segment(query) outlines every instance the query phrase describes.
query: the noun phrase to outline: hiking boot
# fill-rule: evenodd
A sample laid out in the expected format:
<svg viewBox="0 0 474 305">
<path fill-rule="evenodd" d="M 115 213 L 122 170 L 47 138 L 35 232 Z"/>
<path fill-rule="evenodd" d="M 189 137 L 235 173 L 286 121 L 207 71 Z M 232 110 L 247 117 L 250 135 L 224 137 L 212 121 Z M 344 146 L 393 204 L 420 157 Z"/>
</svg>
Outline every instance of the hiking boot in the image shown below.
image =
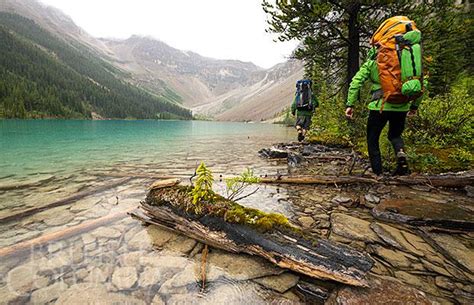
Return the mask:
<svg viewBox="0 0 474 305">
<path fill-rule="evenodd" d="M 406 154 L 402 151 L 401 151 L 397 153 L 397 167 L 395 171 L 393 172 L 393 176 L 402 176 L 407 175 L 410 173 L 408 165 L 407 158 Z"/>
<path fill-rule="evenodd" d="M 298 133 L 298 138 L 297 138 L 299 142 L 302 142 L 304 139 L 305 138 L 303 134 L 302 133 Z"/>
</svg>

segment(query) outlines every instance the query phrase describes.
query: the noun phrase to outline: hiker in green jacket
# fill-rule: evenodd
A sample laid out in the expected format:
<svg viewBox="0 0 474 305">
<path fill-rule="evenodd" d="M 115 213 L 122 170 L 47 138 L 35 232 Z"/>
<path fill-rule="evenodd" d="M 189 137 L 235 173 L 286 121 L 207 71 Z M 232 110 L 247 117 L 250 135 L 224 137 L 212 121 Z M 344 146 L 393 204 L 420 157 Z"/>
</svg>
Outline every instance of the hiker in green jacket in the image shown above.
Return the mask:
<svg viewBox="0 0 474 305">
<path fill-rule="evenodd" d="M 400 104 L 382 103 L 383 92 L 380 84 L 378 67 L 376 61 L 377 50 L 374 46 L 369 52 L 368 59 L 361 67 L 352 80 L 349 88 L 345 114 L 348 118 L 352 119 L 353 115 L 353 107 L 359 96 L 359 91 L 365 82 L 369 79 L 372 83 L 372 100 L 368 106 L 369 112 L 367 127 L 367 140 L 369 157 L 373 173 L 377 175 L 381 175 L 383 171 L 379 143 L 379 138 L 381 133 L 387 122 L 389 123 L 388 138 L 393 146 L 397 159 L 397 167 L 393 175 L 407 175 L 409 171 L 402 135 L 405 125 L 405 120 L 407 116 L 413 116 L 417 114 L 417 110 L 423 96 L 422 96 L 411 102 Z M 383 111 L 380 110 L 383 104 Z"/>
<path fill-rule="evenodd" d="M 296 114 L 296 120 L 295 127 L 298 133 L 298 137 L 297 138 L 299 142 L 303 141 L 305 137 L 307 132 L 311 126 L 312 116 L 315 110 L 319 105 L 319 103 L 316 97 L 312 92 L 312 80 L 299 80 L 296 84 L 296 92 L 295 97 L 291 105 L 291 112 L 294 117 Z"/>
</svg>

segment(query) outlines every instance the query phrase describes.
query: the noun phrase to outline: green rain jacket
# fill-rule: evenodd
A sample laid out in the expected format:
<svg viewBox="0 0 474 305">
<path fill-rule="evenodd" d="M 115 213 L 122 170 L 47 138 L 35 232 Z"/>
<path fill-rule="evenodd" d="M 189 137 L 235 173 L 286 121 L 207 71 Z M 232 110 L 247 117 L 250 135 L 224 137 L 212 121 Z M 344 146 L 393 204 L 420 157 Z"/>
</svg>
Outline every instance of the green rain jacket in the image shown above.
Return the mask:
<svg viewBox="0 0 474 305">
<path fill-rule="evenodd" d="M 361 66 L 359 70 L 353 78 L 350 85 L 348 93 L 348 97 L 346 105 L 348 107 L 352 107 L 359 98 L 359 92 L 364 83 L 369 79 L 372 83 L 371 93 L 373 93 L 381 89 L 377 64 L 375 59 L 376 55 L 376 48 L 372 48 L 369 52 L 367 61 Z M 383 111 L 393 111 L 406 112 L 412 109 L 417 109 L 422 100 L 423 95 L 416 100 L 402 104 L 394 104 L 387 102 L 384 105 Z M 379 111 L 382 104 L 382 98 L 369 102 L 368 109 L 373 110 Z"/>
<path fill-rule="evenodd" d="M 314 105 L 313 110 L 298 110 L 296 107 L 296 95 L 291 105 L 291 112 L 292 114 L 298 116 L 296 117 L 303 116 L 307 116 L 311 117 L 313 114 L 315 110 L 319 105 L 319 102 L 314 94 L 312 96 L 312 104 Z"/>
</svg>

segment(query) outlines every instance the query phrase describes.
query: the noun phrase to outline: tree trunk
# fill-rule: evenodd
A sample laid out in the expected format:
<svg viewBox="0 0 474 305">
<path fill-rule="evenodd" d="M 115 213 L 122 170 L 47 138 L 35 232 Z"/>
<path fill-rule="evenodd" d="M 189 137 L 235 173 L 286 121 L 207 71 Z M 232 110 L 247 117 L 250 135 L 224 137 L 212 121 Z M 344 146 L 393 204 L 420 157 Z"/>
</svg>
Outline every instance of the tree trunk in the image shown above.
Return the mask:
<svg viewBox="0 0 474 305">
<path fill-rule="evenodd" d="M 353 77 L 358 71 L 359 67 L 360 35 L 358 21 L 358 16 L 360 8 L 360 4 L 351 4 L 348 10 L 349 17 L 348 22 L 348 38 L 349 42 L 347 58 L 348 58 L 347 66 L 346 85 L 346 97 L 349 85 Z"/>
</svg>

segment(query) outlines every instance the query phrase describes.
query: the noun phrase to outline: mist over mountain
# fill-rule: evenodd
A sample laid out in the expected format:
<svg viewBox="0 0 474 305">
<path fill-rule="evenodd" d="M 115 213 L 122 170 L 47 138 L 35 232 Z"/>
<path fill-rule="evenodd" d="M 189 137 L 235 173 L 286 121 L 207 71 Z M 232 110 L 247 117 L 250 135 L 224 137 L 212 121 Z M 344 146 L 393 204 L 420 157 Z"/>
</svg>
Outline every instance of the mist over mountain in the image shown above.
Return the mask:
<svg viewBox="0 0 474 305">
<path fill-rule="evenodd" d="M 295 81 L 303 76 L 303 66 L 301 62 L 292 60 L 277 65 L 269 69 L 264 69 L 252 63 L 235 60 L 222 60 L 205 57 L 191 51 L 184 51 L 174 48 L 159 40 L 149 37 L 135 36 L 125 39 L 94 38 L 75 24 L 72 19 L 57 9 L 43 5 L 34 0 L 17 1 L 11 0 L 0 0 L 0 11 L 18 14 L 33 21 L 40 27 L 76 51 L 112 67 L 108 71 L 116 78 L 137 88 L 145 93 L 170 103 L 174 103 L 190 109 L 196 114 L 200 114 L 220 120 L 249 120 L 258 121 L 272 118 L 282 111 L 291 101 Z M 91 107 L 100 115 L 108 116 L 100 107 Z M 93 76 L 85 75 L 96 84 L 100 84 Z M 44 47 L 39 42 L 29 41 L 38 46 Z"/>
</svg>

